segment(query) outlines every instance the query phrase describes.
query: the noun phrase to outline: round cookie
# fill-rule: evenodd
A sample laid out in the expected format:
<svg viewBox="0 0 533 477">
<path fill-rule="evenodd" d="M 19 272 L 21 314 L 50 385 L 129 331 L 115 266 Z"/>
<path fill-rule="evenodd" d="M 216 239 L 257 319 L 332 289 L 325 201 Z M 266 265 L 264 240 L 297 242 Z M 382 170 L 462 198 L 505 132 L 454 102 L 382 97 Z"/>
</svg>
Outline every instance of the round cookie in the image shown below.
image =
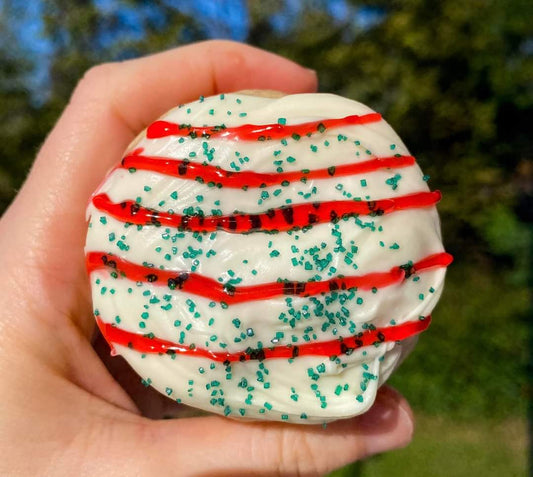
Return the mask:
<svg viewBox="0 0 533 477">
<path fill-rule="evenodd" d="M 363 413 L 372 405 L 378 388 L 413 347 L 419 333 L 429 326 L 430 314 L 441 293 L 446 269 L 452 258 L 444 252 L 435 205 L 441 197 L 438 191 L 430 191 L 425 177 L 403 143 L 381 116 L 360 103 L 329 94 L 305 94 L 271 98 L 243 92 L 203 98 L 171 110 L 142 133 L 94 194 L 88 209 L 89 223 L 86 251 L 96 322 L 115 353 L 123 356 L 145 381 L 170 398 L 198 408 L 236 418 L 277 420 L 299 423 L 322 423 Z"/>
</svg>

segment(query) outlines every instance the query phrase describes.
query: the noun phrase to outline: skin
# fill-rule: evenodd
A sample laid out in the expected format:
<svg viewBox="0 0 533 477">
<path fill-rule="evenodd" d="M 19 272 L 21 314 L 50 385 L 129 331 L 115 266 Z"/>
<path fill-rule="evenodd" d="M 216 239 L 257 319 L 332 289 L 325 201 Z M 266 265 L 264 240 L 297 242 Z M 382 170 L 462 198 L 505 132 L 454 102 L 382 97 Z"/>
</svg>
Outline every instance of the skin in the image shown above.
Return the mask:
<svg viewBox="0 0 533 477">
<path fill-rule="evenodd" d="M 212 41 L 178 48 L 141 59 L 94 67 L 81 79 L 65 111 L 43 145 L 24 186 L 0 222 L 0 261 L 3 271 L 0 292 L 0 393 L 0 475 L 61 475 L 150 476 L 161 475 L 320 475 L 350 462 L 406 445 L 412 437 L 413 421 L 407 402 L 391 388 L 382 388 L 372 409 L 364 416 L 332 423 L 328 427 L 239 422 L 216 416 L 161 420 L 146 417 L 158 417 L 157 399 L 145 389 L 128 385 L 129 394 L 117 382 L 127 383 L 123 366 L 106 365 L 96 352 L 88 282 L 84 267 L 85 209 L 91 193 L 131 141 L 148 124 L 171 107 L 203 96 L 245 89 L 269 89 L 291 93 L 316 91 L 317 82 L 315 73 L 278 56 L 240 44 Z M 108 362 L 108 348 L 102 354 Z"/>
</svg>

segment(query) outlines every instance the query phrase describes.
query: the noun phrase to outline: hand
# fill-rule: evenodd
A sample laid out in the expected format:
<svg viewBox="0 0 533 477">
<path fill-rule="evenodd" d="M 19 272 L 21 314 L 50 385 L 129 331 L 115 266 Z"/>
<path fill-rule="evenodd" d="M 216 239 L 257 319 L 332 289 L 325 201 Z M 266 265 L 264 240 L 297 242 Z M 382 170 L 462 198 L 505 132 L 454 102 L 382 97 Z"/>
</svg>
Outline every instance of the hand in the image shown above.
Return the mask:
<svg viewBox="0 0 533 477">
<path fill-rule="evenodd" d="M 243 89 L 274 89 L 290 93 L 314 91 L 317 83 L 314 73 L 275 55 L 243 45 L 217 41 L 191 45 L 133 61 L 98 66 L 90 70 L 79 83 L 70 102 L 39 153 L 25 185 L 0 222 L 0 261 L 2 268 L 0 335 L 0 436 L 0 475 L 99 475 L 103 476 L 208 475 L 312 475 L 325 472 L 366 456 L 405 445 L 412 435 L 412 418 L 407 403 L 392 389 L 382 389 L 373 408 L 363 416 L 330 424 L 327 428 L 269 423 L 244 423 L 216 416 L 161 420 L 145 418 L 136 403 L 144 402 L 125 392 L 102 362 L 91 343 L 94 327 L 83 250 L 86 230 L 85 209 L 88 199 L 109 168 L 118 161 L 129 142 L 154 119 L 175 105 L 204 96 Z M 150 405 L 141 405 L 147 415 Z"/>
</svg>

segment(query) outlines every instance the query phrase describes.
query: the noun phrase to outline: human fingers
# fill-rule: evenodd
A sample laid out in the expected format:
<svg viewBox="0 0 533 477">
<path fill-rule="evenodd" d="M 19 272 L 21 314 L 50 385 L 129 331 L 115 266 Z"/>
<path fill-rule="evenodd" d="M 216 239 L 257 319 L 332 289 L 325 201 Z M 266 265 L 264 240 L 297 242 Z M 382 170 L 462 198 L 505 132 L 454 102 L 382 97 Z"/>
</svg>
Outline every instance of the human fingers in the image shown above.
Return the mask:
<svg viewBox="0 0 533 477">
<path fill-rule="evenodd" d="M 35 294 L 44 289 L 39 302 L 65 303 L 65 308 L 71 310 L 74 305 L 87 307 L 87 302 L 79 299 L 86 287 L 83 268 L 83 247 L 86 224 L 84 211 L 89 197 L 108 169 L 119 160 L 126 146 L 142 128 L 172 106 L 199 96 L 247 88 L 264 88 L 282 90 L 290 93 L 311 91 L 316 88 L 316 76 L 308 70 L 276 55 L 241 44 L 222 41 L 212 41 L 178 48 L 148 57 L 122 63 L 101 65 L 88 72 L 76 89 L 68 106 L 42 148 L 27 181 L 17 199 L 2 219 L 1 230 L 10 232 L 0 234 L 0 247 L 4 268 L 12 268 L 15 274 L 27 260 L 33 261 L 32 268 L 44 272 L 31 275 Z M 85 320 L 86 333 L 91 330 L 90 320 Z M 15 279 L 24 280 L 22 275 Z"/>
<path fill-rule="evenodd" d="M 218 417 L 183 419 L 168 421 L 150 421 L 142 436 L 131 434 L 131 441 L 119 443 L 122 450 L 119 458 L 136 465 L 140 475 L 193 475 L 197 476 L 246 475 L 321 475 L 346 464 L 385 451 L 405 446 L 411 440 L 413 429 L 413 418 L 407 402 L 395 391 L 384 386 L 378 394 L 374 405 L 369 412 L 356 418 L 334 422 L 325 426 L 306 426 L 275 423 L 246 423 Z M 133 448 L 142 449 L 142 457 L 129 454 Z"/>
</svg>

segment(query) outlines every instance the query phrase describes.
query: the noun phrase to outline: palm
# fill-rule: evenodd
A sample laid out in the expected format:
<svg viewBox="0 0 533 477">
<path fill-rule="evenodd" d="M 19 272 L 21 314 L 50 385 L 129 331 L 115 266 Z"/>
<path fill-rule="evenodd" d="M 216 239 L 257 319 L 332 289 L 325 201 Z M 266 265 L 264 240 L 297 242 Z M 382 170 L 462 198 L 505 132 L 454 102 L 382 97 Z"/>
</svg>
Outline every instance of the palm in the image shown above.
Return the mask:
<svg viewBox="0 0 533 477">
<path fill-rule="evenodd" d="M 361 419 L 344 421 L 322 428 L 242 423 L 215 417 L 154 421 L 142 417 L 160 418 L 170 411 L 155 392 L 144 390 L 119 358 L 109 360 L 108 350 L 101 340 L 90 343 L 95 330 L 84 263 L 85 205 L 107 170 L 119 159 L 126 146 L 148 122 L 176 104 L 206 94 L 253 87 L 285 90 L 289 92 L 314 90 L 314 75 L 281 58 L 234 44 L 213 42 L 187 47 L 121 65 L 107 65 L 93 70 L 79 85 L 73 99 L 43 147 L 23 189 L 0 223 L 0 261 L 3 266 L 4 284 L 0 290 L 2 345 L 0 352 L 0 369 L 3 375 L 0 444 L 4 458 L 0 464 L 1 475 L 64 475 L 76 472 L 91 475 L 154 475 L 163 471 L 171 475 L 230 472 L 318 472 L 328 470 L 359 457 L 403 444 L 409 439 L 411 424 L 404 404 L 391 390 L 381 394 L 376 410 Z M 238 460 L 228 461 L 225 457 L 236 449 Z M 188 80 L 196 74 L 198 82 Z"/>
</svg>

